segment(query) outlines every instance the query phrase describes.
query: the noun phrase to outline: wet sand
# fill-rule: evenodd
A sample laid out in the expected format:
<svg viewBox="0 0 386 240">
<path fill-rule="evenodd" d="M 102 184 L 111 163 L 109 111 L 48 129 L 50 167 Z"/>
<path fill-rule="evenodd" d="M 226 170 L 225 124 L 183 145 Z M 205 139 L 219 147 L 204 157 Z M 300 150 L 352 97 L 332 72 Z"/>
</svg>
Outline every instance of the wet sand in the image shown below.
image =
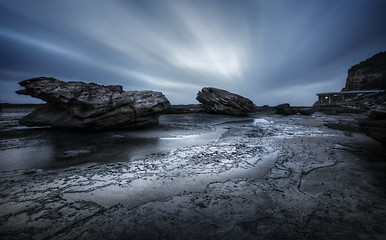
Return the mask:
<svg viewBox="0 0 386 240">
<path fill-rule="evenodd" d="M 352 115 L 329 116 L 317 113 L 311 116 L 293 116 L 285 117 L 263 113 L 251 115 L 246 118 L 230 119 L 226 117 L 197 113 L 169 115 L 161 121 L 160 127 L 151 130 L 148 134 L 160 133 L 156 137 L 157 141 L 175 141 L 174 145 L 162 142 L 160 150 L 140 152 L 128 160 L 107 162 L 99 161 L 79 162 L 62 167 L 36 169 L 4 170 L 0 178 L 0 235 L 2 239 L 228 239 L 386 239 L 386 174 L 386 152 L 380 144 L 361 133 L 343 131 L 327 128 L 324 123 L 351 121 L 359 116 Z M 115 152 L 105 157 L 118 156 L 129 144 L 124 140 L 107 146 Z M 91 153 L 75 153 L 76 157 L 95 156 Z M 190 138 L 197 138 L 189 142 L 183 141 Z M 144 148 L 152 148 L 153 142 Z M 125 137 L 127 133 L 119 133 Z"/>
</svg>

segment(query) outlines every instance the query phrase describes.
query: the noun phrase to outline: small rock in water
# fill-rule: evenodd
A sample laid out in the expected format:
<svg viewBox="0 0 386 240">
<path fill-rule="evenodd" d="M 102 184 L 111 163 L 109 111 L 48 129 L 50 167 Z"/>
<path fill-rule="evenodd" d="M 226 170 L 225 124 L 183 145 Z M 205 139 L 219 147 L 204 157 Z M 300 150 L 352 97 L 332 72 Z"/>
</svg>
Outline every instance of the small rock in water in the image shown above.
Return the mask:
<svg viewBox="0 0 386 240">
<path fill-rule="evenodd" d="M 290 104 L 286 103 L 283 104 L 279 104 L 281 105 L 276 106 L 276 114 L 289 115 L 294 114 L 297 112 L 291 108 L 290 109 Z"/>
<path fill-rule="evenodd" d="M 316 111 L 311 107 L 290 107 L 290 104 L 286 103 L 285 103 L 277 106 L 276 107 L 276 114 L 287 115 L 297 114 L 306 115 L 310 115 L 314 113 Z"/>
</svg>

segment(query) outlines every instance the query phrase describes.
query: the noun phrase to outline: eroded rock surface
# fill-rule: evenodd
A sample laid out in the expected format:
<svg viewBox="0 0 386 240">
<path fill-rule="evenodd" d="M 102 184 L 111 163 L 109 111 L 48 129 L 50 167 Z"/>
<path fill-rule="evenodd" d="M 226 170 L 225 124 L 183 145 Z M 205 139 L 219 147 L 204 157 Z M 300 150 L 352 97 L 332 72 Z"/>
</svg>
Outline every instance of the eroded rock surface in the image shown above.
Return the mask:
<svg viewBox="0 0 386 240">
<path fill-rule="evenodd" d="M 252 101 L 247 98 L 241 96 L 233 93 L 231 93 L 225 90 L 210 87 L 206 87 L 197 93 L 197 100 L 202 104 L 203 108 L 210 112 L 229 115 L 242 116 L 254 111 L 254 105 Z"/>
<path fill-rule="evenodd" d="M 169 108 L 170 104 L 168 100 L 161 92 L 147 91 L 123 91 L 122 87 L 118 85 L 103 86 L 94 83 L 74 82 L 65 82 L 52 78 L 41 77 L 23 81 L 18 83 L 26 89 L 17 91 L 17 93 L 39 98 L 48 103 L 38 108 L 30 114 L 20 120 L 20 124 L 28 126 L 47 126 L 70 128 L 82 128 L 99 129 L 129 127 L 145 126 L 158 123 L 158 116 Z"/>
</svg>

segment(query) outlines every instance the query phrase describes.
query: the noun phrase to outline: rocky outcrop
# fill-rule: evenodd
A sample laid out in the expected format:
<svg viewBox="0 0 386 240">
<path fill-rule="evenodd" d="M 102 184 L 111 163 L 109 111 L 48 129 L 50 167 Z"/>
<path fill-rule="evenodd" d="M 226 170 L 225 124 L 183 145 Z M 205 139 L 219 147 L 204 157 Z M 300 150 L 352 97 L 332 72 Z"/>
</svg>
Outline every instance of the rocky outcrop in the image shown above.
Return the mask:
<svg viewBox="0 0 386 240">
<path fill-rule="evenodd" d="M 310 107 L 291 107 L 290 104 L 286 103 L 276 106 L 276 114 L 287 115 L 297 114 L 306 115 L 311 115 L 313 112 L 314 114 L 314 109 Z"/>
<path fill-rule="evenodd" d="M 233 93 L 231 93 L 225 90 L 210 87 L 206 87 L 197 93 L 196 99 L 200 102 L 205 110 L 209 112 L 229 115 L 242 116 L 254 111 L 254 105 L 252 101 L 247 98 L 241 96 Z"/>
<path fill-rule="evenodd" d="M 36 109 L 31 113 L 20 120 L 20 124 L 28 126 L 49 126 L 65 128 L 108 129 L 109 128 L 127 128 L 157 124 L 159 115 L 169 108 L 170 104 L 166 97 L 160 92 L 148 91 L 123 91 L 122 87 L 118 85 L 103 86 L 94 83 L 74 82 L 65 82 L 52 78 L 41 77 L 23 81 L 18 83 L 26 89 L 17 91 L 18 94 L 29 95 L 43 100 L 48 103 Z"/>
<path fill-rule="evenodd" d="M 366 119 L 360 122 L 360 126 L 363 131 L 370 137 L 381 142 L 381 143 L 386 144 L 386 105 L 382 106 L 378 106 L 370 112 L 369 117 Z"/>
<path fill-rule="evenodd" d="M 386 104 L 386 52 L 381 52 L 358 64 L 351 67 L 348 71 L 345 88 L 340 92 L 321 93 L 317 94 L 319 98 L 317 102 L 313 106 L 315 110 L 330 114 L 349 113 L 364 113 L 380 105 Z"/>
<path fill-rule="evenodd" d="M 379 89 L 381 90 L 386 89 L 386 52 L 380 52 L 372 57 L 358 64 L 351 67 L 348 71 L 348 75 L 345 88 L 343 89 L 344 91 L 363 90 L 375 90 Z"/>
</svg>

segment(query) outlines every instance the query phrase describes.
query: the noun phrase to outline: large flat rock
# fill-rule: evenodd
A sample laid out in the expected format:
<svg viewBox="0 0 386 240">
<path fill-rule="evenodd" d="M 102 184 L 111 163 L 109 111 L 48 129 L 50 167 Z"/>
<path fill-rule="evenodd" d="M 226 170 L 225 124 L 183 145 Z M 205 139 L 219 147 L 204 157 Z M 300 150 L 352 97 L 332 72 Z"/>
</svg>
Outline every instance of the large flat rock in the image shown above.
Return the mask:
<svg viewBox="0 0 386 240">
<path fill-rule="evenodd" d="M 98 129 L 131 127 L 144 126 L 158 123 L 158 116 L 170 107 L 170 103 L 166 97 L 160 92 L 150 91 L 123 91 L 122 86 L 116 85 L 105 86 L 93 83 L 75 82 L 65 82 L 52 78 L 41 77 L 23 81 L 18 83 L 26 89 L 17 91 L 18 94 L 28 95 L 44 100 L 47 104 L 38 108 L 30 114 L 20 120 L 20 124 L 28 126 L 47 126 L 70 128 L 79 128 Z"/>
</svg>

